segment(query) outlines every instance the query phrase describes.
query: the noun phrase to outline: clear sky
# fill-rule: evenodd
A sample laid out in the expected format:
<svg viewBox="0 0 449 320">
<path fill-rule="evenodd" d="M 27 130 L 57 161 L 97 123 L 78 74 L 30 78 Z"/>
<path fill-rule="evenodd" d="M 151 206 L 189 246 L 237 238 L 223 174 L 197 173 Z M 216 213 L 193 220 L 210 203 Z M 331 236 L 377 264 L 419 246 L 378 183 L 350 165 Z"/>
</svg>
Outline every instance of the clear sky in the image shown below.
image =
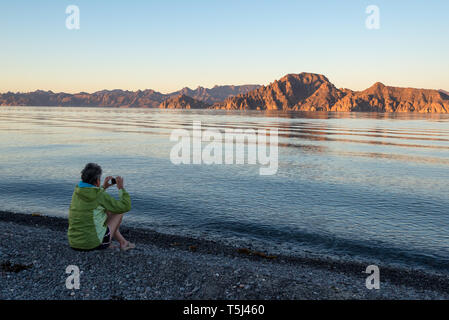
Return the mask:
<svg viewBox="0 0 449 320">
<path fill-rule="evenodd" d="M 346 87 L 357 90 L 367 88 L 377 81 L 390 85 L 449 90 L 449 1 L 445 0 L 306 0 L 178 0 L 126 0 L 82 0 L 10 1 L 0 0 L 0 92 L 46 90 L 73 92 L 118 88 L 132 90 L 151 88 L 166 93 L 187 86 L 191 87 L 230 84 L 267 84 L 289 73 L 311 72 L 324 74 L 338 87 Z M 380 10 L 380 30 L 368 30 L 365 25 L 367 5 L 377 5 Z M 80 30 L 67 30 L 65 22 L 68 16 L 65 11 L 68 5 L 77 5 L 80 10 Z"/>
</svg>

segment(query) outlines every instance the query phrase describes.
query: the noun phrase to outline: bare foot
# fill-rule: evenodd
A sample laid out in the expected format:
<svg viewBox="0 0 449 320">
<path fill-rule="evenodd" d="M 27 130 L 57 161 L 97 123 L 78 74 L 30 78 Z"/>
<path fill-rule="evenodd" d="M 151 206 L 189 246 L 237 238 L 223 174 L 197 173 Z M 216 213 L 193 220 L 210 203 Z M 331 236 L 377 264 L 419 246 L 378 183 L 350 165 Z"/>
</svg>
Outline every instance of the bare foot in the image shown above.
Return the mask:
<svg viewBox="0 0 449 320">
<path fill-rule="evenodd" d="M 122 244 L 121 243 L 120 248 L 122 251 L 126 251 L 134 249 L 136 246 L 136 245 L 128 241 L 124 244 Z"/>
</svg>

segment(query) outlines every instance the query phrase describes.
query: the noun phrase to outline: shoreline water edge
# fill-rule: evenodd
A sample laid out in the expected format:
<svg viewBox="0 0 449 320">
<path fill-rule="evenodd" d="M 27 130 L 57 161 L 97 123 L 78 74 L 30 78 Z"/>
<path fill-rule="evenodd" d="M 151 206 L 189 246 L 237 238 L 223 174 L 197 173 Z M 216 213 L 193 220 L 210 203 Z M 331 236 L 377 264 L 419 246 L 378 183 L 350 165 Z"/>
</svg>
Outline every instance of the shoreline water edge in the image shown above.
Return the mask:
<svg viewBox="0 0 449 320">
<path fill-rule="evenodd" d="M 449 275 L 387 265 L 380 265 L 380 289 L 368 289 L 365 282 L 369 274 L 364 272 L 368 266 L 358 261 L 346 261 L 314 256 L 291 256 L 269 252 L 261 252 L 251 248 L 243 248 L 205 239 L 159 233 L 151 230 L 126 226 L 121 229 L 122 233 L 137 243 L 138 248 L 130 252 L 121 252 L 117 248 L 103 252 L 78 253 L 69 248 L 66 236 L 67 220 L 63 218 L 0 211 L 0 277 L 2 284 L 0 291 L 0 299 L 40 299 L 127 300 L 212 299 L 259 299 L 263 300 L 334 299 L 449 299 Z M 67 289 L 68 266 L 76 266 L 80 271 L 80 289 Z"/>
</svg>

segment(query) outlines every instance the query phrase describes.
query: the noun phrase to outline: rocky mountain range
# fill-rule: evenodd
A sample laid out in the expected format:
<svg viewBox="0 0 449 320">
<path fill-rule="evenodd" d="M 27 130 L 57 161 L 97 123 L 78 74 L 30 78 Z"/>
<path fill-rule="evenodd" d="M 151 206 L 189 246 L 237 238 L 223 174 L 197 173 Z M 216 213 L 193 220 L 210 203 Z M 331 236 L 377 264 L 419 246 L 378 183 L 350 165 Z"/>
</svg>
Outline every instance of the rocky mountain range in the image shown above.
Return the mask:
<svg viewBox="0 0 449 320">
<path fill-rule="evenodd" d="M 364 91 L 353 91 L 349 89 L 338 89 L 323 75 L 308 73 L 300 74 L 289 74 L 267 86 L 262 87 L 246 94 L 242 94 L 225 99 L 222 103 L 215 104 L 213 108 L 226 109 L 278 110 L 313 111 L 341 111 L 350 112 L 354 111 L 375 112 L 409 112 L 432 113 L 449 113 L 449 96 L 443 92 L 437 90 L 406 88 L 402 88 L 387 86 L 379 82 Z"/>
<path fill-rule="evenodd" d="M 98 107 L 151 107 L 156 108 L 164 100 L 169 97 L 153 90 L 136 91 L 112 90 L 105 90 L 96 92 L 91 94 L 83 92 L 75 94 L 61 93 L 54 93 L 51 91 L 46 91 L 38 90 L 38 91 L 27 93 L 6 93 L 0 95 L 0 105 L 13 106 L 75 106 Z"/>
<path fill-rule="evenodd" d="M 137 108 L 158 108 L 162 102 L 168 99 L 182 95 L 187 95 L 197 100 L 206 102 L 208 106 L 212 104 L 223 100 L 231 96 L 249 92 L 261 86 L 258 85 L 244 85 L 242 86 L 216 86 L 211 89 L 200 87 L 194 90 L 187 88 L 168 94 L 164 94 L 151 90 L 126 91 L 122 90 L 103 90 L 91 94 L 83 92 L 74 94 L 62 93 L 54 93 L 51 91 L 44 91 L 40 90 L 27 93 L 9 93 L 0 94 L 0 106 L 76 106 L 99 107 L 114 107 Z"/>
<path fill-rule="evenodd" d="M 196 88 L 198 89 L 193 90 L 189 88 L 185 88 L 179 91 L 170 94 L 171 97 L 175 96 L 184 95 L 191 97 L 197 100 L 202 101 L 208 104 L 212 104 L 216 103 L 221 102 L 227 98 L 233 96 L 240 94 L 244 94 L 252 91 L 260 87 L 260 85 L 250 85 L 234 86 L 229 85 L 225 86 L 216 86 L 210 89 L 201 87 Z"/>
<path fill-rule="evenodd" d="M 22 105 L 31 106 L 84 106 L 107 107 L 140 107 L 182 109 L 201 109 L 210 108 L 214 109 L 263 110 L 317 111 L 407 112 L 432 113 L 449 113 L 449 94 L 443 90 L 418 89 L 387 86 L 378 82 L 369 88 L 362 91 L 356 91 L 336 88 L 324 75 L 308 73 L 290 74 L 265 86 L 251 85 L 239 86 L 216 86 L 210 89 L 200 87 L 194 90 L 188 88 L 169 94 L 164 94 L 151 90 L 138 91 L 106 90 L 90 94 L 86 93 L 70 94 L 47 91 L 37 91 L 29 93 L 6 93 L 0 95 L 0 105 L 18 106 Z"/>
</svg>

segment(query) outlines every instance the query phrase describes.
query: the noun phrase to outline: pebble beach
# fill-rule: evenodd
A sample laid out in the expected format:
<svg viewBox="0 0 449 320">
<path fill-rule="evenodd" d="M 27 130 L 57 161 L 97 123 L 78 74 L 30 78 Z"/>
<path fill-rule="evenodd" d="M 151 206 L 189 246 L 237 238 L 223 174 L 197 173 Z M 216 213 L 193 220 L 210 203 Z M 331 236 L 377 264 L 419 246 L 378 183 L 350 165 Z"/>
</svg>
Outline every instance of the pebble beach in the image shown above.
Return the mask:
<svg viewBox="0 0 449 320">
<path fill-rule="evenodd" d="M 230 300 L 241 299 L 282 300 L 415 299 L 449 299 L 449 278 L 446 274 L 428 273 L 423 271 L 379 266 L 381 271 L 381 285 L 379 290 L 367 290 L 365 283 L 367 275 L 364 271 L 366 266 L 357 262 L 345 262 L 313 257 L 300 257 L 277 255 L 271 252 L 259 252 L 252 249 L 235 247 L 215 241 L 163 234 L 150 230 L 124 226 L 120 231 L 138 246 L 135 250 L 123 252 L 118 249 L 92 252 L 76 252 L 68 246 L 66 234 L 67 220 L 63 218 L 5 212 L 0 212 L 0 299 L 5 300 L 200 300 Z M 76 265 L 80 271 L 80 289 L 66 289 L 66 268 L 70 265 Z"/>
</svg>

